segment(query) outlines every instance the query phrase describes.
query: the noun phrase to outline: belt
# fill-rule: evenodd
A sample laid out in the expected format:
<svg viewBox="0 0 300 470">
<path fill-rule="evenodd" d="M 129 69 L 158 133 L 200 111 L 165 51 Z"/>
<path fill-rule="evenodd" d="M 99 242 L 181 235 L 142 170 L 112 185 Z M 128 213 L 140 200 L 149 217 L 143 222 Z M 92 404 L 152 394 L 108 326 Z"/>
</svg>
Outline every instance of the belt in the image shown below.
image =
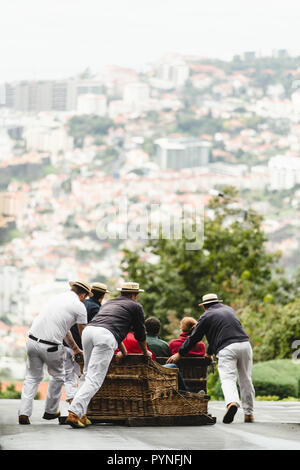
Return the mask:
<svg viewBox="0 0 300 470">
<path fill-rule="evenodd" d="M 50 342 L 45 340 L 39 339 L 30 334 L 29 333 L 29 338 L 35 341 L 45 344 L 54 346 L 58 346 L 58 344 L 56 343 Z"/>
</svg>

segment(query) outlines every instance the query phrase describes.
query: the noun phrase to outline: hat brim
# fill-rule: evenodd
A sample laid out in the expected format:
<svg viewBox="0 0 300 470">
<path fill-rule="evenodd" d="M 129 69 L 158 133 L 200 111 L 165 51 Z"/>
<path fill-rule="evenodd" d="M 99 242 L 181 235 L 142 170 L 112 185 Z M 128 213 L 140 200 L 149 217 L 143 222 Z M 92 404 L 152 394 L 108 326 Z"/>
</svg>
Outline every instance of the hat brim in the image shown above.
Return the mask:
<svg viewBox="0 0 300 470">
<path fill-rule="evenodd" d="M 70 281 L 69 283 L 70 287 L 77 286 L 81 288 L 87 292 L 87 296 L 88 294 L 90 298 L 91 297 L 94 295 L 92 291 L 89 290 L 84 286 L 80 284 L 79 284 L 75 281 L 76 282 Z"/>
<path fill-rule="evenodd" d="M 117 288 L 118 291 L 132 293 L 137 293 L 144 292 L 144 290 L 142 289 L 135 290 L 131 289 L 127 289 Z"/>
<path fill-rule="evenodd" d="M 213 300 L 208 301 L 201 303 L 197 305 L 200 306 L 212 303 L 222 303 L 223 301 L 224 300 L 215 299 Z"/>
<path fill-rule="evenodd" d="M 103 294 L 112 292 L 108 290 L 101 290 L 97 288 L 92 288 L 92 291 L 94 291 L 98 293 L 103 293 Z"/>
</svg>

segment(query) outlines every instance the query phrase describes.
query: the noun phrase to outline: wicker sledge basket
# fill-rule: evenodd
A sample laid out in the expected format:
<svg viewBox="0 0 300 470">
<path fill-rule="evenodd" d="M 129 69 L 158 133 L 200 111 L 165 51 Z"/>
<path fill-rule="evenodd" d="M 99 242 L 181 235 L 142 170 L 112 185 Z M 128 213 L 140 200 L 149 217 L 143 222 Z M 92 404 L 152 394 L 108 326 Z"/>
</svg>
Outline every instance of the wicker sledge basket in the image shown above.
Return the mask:
<svg viewBox="0 0 300 470">
<path fill-rule="evenodd" d="M 92 399 L 87 410 L 87 416 L 93 422 L 114 422 L 121 421 L 128 425 L 140 426 L 151 425 L 187 425 L 214 424 L 217 419 L 208 414 L 207 410 L 209 397 L 203 390 L 201 394 L 178 391 L 178 369 L 166 368 L 151 359 L 140 354 L 130 354 L 118 364 L 114 357 L 111 363 L 107 374 L 102 386 Z"/>
</svg>

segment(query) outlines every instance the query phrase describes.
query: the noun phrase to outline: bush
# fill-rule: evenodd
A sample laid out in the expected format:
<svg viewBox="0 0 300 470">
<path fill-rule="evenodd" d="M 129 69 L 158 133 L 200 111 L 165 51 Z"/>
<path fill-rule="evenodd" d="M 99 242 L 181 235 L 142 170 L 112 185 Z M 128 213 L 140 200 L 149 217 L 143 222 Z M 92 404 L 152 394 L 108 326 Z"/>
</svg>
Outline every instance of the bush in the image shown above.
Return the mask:
<svg viewBox="0 0 300 470">
<path fill-rule="evenodd" d="M 255 400 L 260 401 L 278 401 L 280 399 L 279 396 L 275 395 L 271 396 L 257 396 L 256 395 Z"/>
<path fill-rule="evenodd" d="M 300 397 L 300 365 L 294 363 L 288 359 L 280 359 L 276 360 L 257 363 L 253 367 L 252 377 L 255 390 L 256 396 L 262 398 L 271 399 L 275 400 L 275 396 L 278 399 L 296 399 Z M 208 381 L 207 385 L 209 394 L 213 400 L 222 400 L 223 398 L 217 367 L 214 373 L 208 375 Z"/>
<path fill-rule="evenodd" d="M 3 399 L 17 399 L 21 398 L 21 392 L 20 392 L 15 389 L 15 385 L 13 384 L 8 385 L 5 391 L 2 391 L 2 385 L 0 382 L 0 398 Z"/>
<path fill-rule="evenodd" d="M 207 384 L 207 392 L 210 397 L 211 400 L 223 400 L 224 398 L 222 392 L 219 376 L 217 366 L 215 366 L 215 369 L 213 373 L 208 373 Z"/>
<path fill-rule="evenodd" d="M 291 396 L 295 397 L 299 397 L 300 393 L 299 383 L 300 377 L 300 366 L 287 359 L 279 359 L 255 364 L 253 368 L 253 381 L 257 396 L 258 395 L 266 396 L 269 395 L 277 395 L 281 399 L 286 398 Z"/>
<path fill-rule="evenodd" d="M 0 399 L 20 399 L 21 397 L 21 392 L 16 390 L 16 387 L 14 383 L 10 383 L 6 388 L 5 390 L 2 390 L 2 384 L 0 381 Z M 40 392 L 37 392 L 34 398 L 35 400 L 39 400 L 41 399 L 41 395 Z"/>
</svg>

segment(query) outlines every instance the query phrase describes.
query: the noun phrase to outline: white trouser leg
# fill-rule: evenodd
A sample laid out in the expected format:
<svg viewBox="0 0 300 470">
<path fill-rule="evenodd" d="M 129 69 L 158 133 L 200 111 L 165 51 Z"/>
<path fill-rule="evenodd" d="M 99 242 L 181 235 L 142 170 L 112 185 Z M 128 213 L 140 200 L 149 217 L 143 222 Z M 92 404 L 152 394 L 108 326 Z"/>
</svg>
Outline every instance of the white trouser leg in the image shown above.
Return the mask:
<svg viewBox="0 0 300 470">
<path fill-rule="evenodd" d="M 74 361 L 74 357 L 73 353 L 71 349 L 65 346 L 65 359 L 64 363 L 65 367 L 65 383 L 64 383 L 66 395 L 66 400 L 74 399 L 73 398 L 77 390 L 77 378 L 80 374 L 80 368 L 78 364 Z"/>
<path fill-rule="evenodd" d="M 236 370 L 237 364 L 237 358 L 235 352 L 227 347 L 219 351 L 218 356 L 218 371 L 221 383 L 222 390 L 226 406 L 231 402 L 235 402 L 239 405 L 239 396 L 236 382 L 237 382 Z"/>
<path fill-rule="evenodd" d="M 253 414 L 254 400 L 255 396 L 255 392 L 254 387 L 252 381 L 252 365 L 253 359 L 252 348 L 250 342 L 244 342 L 239 345 L 240 350 L 237 363 L 239 381 L 242 406 L 245 414 Z"/>
<path fill-rule="evenodd" d="M 112 333 L 108 330 L 101 327 L 88 326 L 83 330 L 82 341 L 84 354 L 85 368 L 84 380 L 77 392 L 68 410 L 71 411 L 80 417 L 86 414 L 88 406 L 90 401 L 102 385 L 115 350 L 118 347 L 117 342 Z"/>
<path fill-rule="evenodd" d="M 58 410 L 62 391 L 62 387 L 64 383 L 65 379 L 64 362 L 64 345 L 59 345 L 57 351 L 53 352 L 49 352 L 45 351 L 45 361 L 47 365 L 50 378 L 45 406 L 45 411 L 52 414 L 56 413 Z"/>
<path fill-rule="evenodd" d="M 30 417 L 32 413 L 33 403 L 34 398 L 37 392 L 39 384 L 43 380 L 44 372 L 43 368 L 44 366 L 44 362 L 39 350 L 40 350 L 38 343 L 37 343 L 30 339 L 28 339 L 26 346 L 27 353 L 26 372 L 23 386 L 22 390 L 21 401 L 18 415 L 25 415 Z"/>
<path fill-rule="evenodd" d="M 226 405 L 231 402 L 235 402 L 239 404 L 239 397 L 236 383 L 237 379 L 236 370 L 237 370 L 242 402 L 242 406 L 245 414 L 252 414 L 255 394 L 251 376 L 252 370 L 252 350 L 250 342 L 244 342 L 234 343 L 219 351 L 218 356 L 218 369 L 225 401 Z"/>
</svg>

